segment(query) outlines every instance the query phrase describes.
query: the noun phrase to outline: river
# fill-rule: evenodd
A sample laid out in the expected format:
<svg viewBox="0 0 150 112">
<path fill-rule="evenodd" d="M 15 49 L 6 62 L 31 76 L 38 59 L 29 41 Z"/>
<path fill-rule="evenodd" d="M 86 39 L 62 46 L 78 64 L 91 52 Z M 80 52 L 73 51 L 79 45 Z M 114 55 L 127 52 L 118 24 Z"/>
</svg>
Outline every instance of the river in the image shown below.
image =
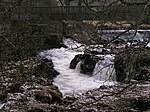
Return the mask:
<svg viewBox="0 0 150 112">
<path fill-rule="evenodd" d="M 54 79 L 54 83 L 53 84 L 59 87 L 60 91 L 65 95 L 66 94 L 81 93 L 90 90 L 98 88 L 102 85 L 112 85 L 116 84 L 115 79 L 115 71 L 113 65 L 114 56 L 113 54 L 105 55 L 99 55 L 99 57 L 103 57 L 104 59 L 103 61 L 99 61 L 96 65 L 94 70 L 92 75 L 91 76 L 84 74 L 82 74 L 78 71 L 80 71 L 79 65 L 80 67 L 80 63 L 79 62 L 75 69 L 69 69 L 69 65 L 74 56 L 78 54 L 83 54 L 84 48 L 82 45 L 69 39 L 65 39 L 64 42 L 65 45 L 69 47 L 67 48 L 53 49 L 44 51 L 40 53 L 41 56 L 48 59 L 52 59 L 52 60 L 54 64 L 54 68 L 61 74 Z M 132 39 L 132 40 L 137 42 L 140 41 L 148 41 L 149 39 L 149 34 L 150 30 L 140 30 L 134 31 L 136 30 L 131 30 L 120 36 L 120 39 L 127 42 L 130 41 L 127 39 Z M 103 30 L 103 35 L 100 37 L 107 39 L 107 38 L 111 38 L 111 39 L 120 33 L 125 32 L 125 30 Z M 100 51 L 102 50 L 100 49 L 99 49 Z"/>
<path fill-rule="evenodd" d="M 80 48 L 75 50 L 71 49 L 72 48 L 76 49 L 75 48 L 75 47 L 77 44 L 78 43 L 73 44 L 73 41 L 71 45 L 71 40 L 65 40 L 64 44 L 65 43 L 69 48 L 64 48 L 48 50 L 44 51 L 40 53 L 41 56 L 48 59 L 52 59 L 52 60 L 54 64 L 54 68 L 61 74 L 54 79 L 54 83 L 53 84 L 59 87 L 60 90 L 64 95 L 67 94 L 79 93 L 87 91 L 93 89 L 98 88 L 102 85 L 110 85 L 114 84 L 114 81 L 110 79 L 110 75 L 113 69 L 113 67 L 111 68 L 110 69 L 109 64 L 113 64 L 113 62 L 111 60 L 113 59 L 114 55 L 100 55 L 105 59 L 102 61 L 98 62 L 96 66 L 92 76 L 86 75 L 87 74 L 82 74 L 78 71 L 80 71 L 79 65 L 80 67 L 80 63 L 79 62 L 75 69 L 70 69 L 69 66 L 71 61 L 74 57 L 75 55 L 79 54 L 83 54 L 82 49 L 84 48 Z M 79 43 L 78 45 L 80 45 Z M 100 70 L 102 71 L 99 71 Z"/>
</svg>

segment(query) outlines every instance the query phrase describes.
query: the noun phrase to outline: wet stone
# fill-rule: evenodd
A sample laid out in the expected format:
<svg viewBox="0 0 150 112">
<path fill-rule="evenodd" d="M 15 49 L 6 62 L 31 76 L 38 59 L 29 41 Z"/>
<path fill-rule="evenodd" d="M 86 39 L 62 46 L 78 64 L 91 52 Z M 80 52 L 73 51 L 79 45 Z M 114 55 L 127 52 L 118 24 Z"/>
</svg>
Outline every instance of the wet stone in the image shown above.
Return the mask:
<svg viewBox="0 0 150 112">
<path fill-rule="evenodd" d="M 92 74 L 93 71 L 97 62 L 99 61 L 99 58 L 97 56 L 89 54 L 78 54 L 80 55 L 76 55 L 70 63 L 70 67 L 68 68 L 75 69 L 78 63 L 81 62 L 80 68 L 80 72 L 84 74 Z"/>
<path fill-rule="evenodd" d="M 41 102 L 42 103 L 49 103 L 49 105 L 52 101 L 52 96 L 46 91 L 38 91 L 35 95 L 35 99 Z"/>
</svg>

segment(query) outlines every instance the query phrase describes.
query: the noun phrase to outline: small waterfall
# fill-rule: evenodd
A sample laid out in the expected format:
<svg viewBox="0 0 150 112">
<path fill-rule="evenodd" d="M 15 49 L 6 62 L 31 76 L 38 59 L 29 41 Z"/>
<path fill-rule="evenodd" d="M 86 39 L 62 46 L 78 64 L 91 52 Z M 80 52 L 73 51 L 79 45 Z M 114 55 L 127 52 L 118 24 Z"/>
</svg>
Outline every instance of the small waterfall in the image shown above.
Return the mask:
<svg viewBox="0 0 150 112">
<path fill-rule="evenodd" d="M 80 73 L 81 68 L 80 70 L 80 68 L 82 61 L 80 61 L 76 66 L 75 70 Z"/>
<path fill-rule="evenodd" d="M 94 77 L 99 80 L 102 81 L 115 81 L 115 73 L 114 66 L 112 64 L 108 63 L 107 63 L 106 59 L 105 61 L 100 61 L 97 63 L 93 72 L 93 77 Z"/>
<path fill-rule="evenodd" d="M 113 56 L 107 55 L 105 57 L 104 55 L 104 60 L 100 60 L 96 65 L 93 72 L 93 76 L 94 78 L 99 80 L 102 81 L 116 81 L 115 72 L 114 67 L 113 63 L 114 64 L 111 60 L 112 57 L 113 59 Z"/>
</svg>

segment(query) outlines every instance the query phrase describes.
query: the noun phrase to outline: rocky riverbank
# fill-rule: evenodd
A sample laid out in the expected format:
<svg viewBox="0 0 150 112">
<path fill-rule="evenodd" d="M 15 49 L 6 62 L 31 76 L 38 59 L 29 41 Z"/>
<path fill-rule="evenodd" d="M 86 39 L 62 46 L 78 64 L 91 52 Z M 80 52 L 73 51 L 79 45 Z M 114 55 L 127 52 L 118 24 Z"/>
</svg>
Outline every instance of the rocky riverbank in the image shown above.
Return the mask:
<svg viewBox="0 0 150 112">
<path fill-rule="evenodd" d="M 1 66 L 0 77 L 1 82 L 0 99 L 2 101 L 2 105 L 0 111 L 5 112 L 50 112 L 48 111 L 57 112 L 138 112 L 142 111 L 149 112 L 150 110 L 150 84 L 149 80 L 141 80 L 135 80 L 135 78 L 127 82 L 125 79 L 129 79 L 131 77 L 126 77 L 120 81 L 118 78 L 118 81 L 123 82 L 127 83 L 118 83 L 115 85 L 102 85 L 97 89 L 90 90 L 87 92 L 78 94 L 74 94 L 69 96 L 63 96 L 57 87 L 53 83 L 53 78 L 60 74 L 54 68 L 53 62 L 50 58 L 46 59 L 47 58 L 41 59 L 41 57 L 33 57 L 29 58 L 27 54 L 28 59 L 25 57 L 21 60 L 16 59 L 16 60 L 9 63 L 3 64 L 5 66 Z M 144 75 L 149 77 L 149 57 L 148 59 L 149 52 L 140 52 L 141 56 L 137 55 L 139 52 L 132 52 L 132 49 L 130 53 L 120 53 L 119 57 L 116 60 L 121 58 L 121 62 L 123 61 L 123 63 L 117 63 L 116 67 L 118 77 L 122 77 L 122 75 L 129 76 L 125 74 L 127 74 L 130 66 L 133 68 L 136 73 L 140 70 L 140 74 L 135 75 L 141 75 L 143 71 L 138 67 L 144 67 Z M 47 49 L 65 47 L 62 42 L 62 38 L 56 36 L 52 34 L 44 38 L 43 43 L 45 43 L 42 49 Z M 91 63 L 87 63 L 90 58 L 91 61 L 90 55 L 86 55 L 86 59 L 82 54 L 82 60 L 76 60 L 79 61 L 84 61 L 84 65 L 86 63 L 88 67 L 86 69 L 91 71 L 87 71 L 87 73 L 91 73 L 97 60 L 93 63 L 92 67 L 88 68 Z M 137 61 L 141 60 L 138 66 L 133 66 Z M 63 57 L 59 55 L 60 51 L 57 55 L 58 59 Z M 127 72 L 122 72 L 122 70 L 120 74 L 120 69 Z M 19 51 L 15 53 L 19 56 Z M 126 54 L 131 54 L 128 58 Z M 64 55 L 65 58 L 68 58 L 67 55 Z M 120 65 L 118 70 L 117 65 Z M 126 62 L 127 58 L 130 60 Z M 133 57 L 139 57 L 134 59 Z M 91 58 L 95 60 L 97 58 Z M 83 69 L 87 66 L 83 66 Z M 145 63 L 145 59 L 147 60 Z M 51 52 L 54 53 L 55 51 Z"/>
<path fill-rule="evenodd" d="M 30 58 L 30 59 L 22 61 L 15 62 L 13 66 L 11 62 L 10 65 L 11 66 L 5 66 L 6 71 L 1 72 L 1 81 L 2 83 L 1 84 L 0 99 L 3 103 L 1 110 L 8 112 L 11 111 L 17 111 L 15 112 L 26 110 L 24 111 L 36 109 L 35 108 L 37 107 L 33 107 L 40 101 L 46 103 L 60 102 L 62 97 L 62 95 L 58 88 L 52 84 L 53 80 L 53 78 L 60 74 L 55 70 L 54 71 L 52 60 L 43 59 L 37 58 Z M 20 71 L 21 68 L 19 67 L 22 67 L 22 71 Z M 28 109 L 26 108 L 29 107 Z M 26 72 L 26 76 L 25 74 Z M 30 107 L 31 105 L 31 109 Z"/>
<path fill-rule="evenodd" d="M 6 39 L 6 35 L 0 35 L 4 38 L 1 38 L 2 42 L 5 46 L 1 47 L 0 70 L 0 111 L 9 112 L 11 111 L 18 112 L 26 111 L 24 112 L 38 110 L 37 107 L 40 107 L 45 109 L 47 104 L 42 104 L 45 103 L 50 103 L 61 102 L 62 96 L 62 95 L 57 86 L 53 85 L 53 78 L 60 74 L 54 69 L 54 67 L 53 63 L 51 59 L 47 60 L 37 56 L 38 52 L 42 51 L 46 49 L 65 47 L 62 40 L 60 36 L 56 34 L 49 34 L 42 30 L 42 32 L 37 24 L 35 27 L 27 22 L 20 23 L 18 22 L 14 22 L 10 28 L 11 28 L 10 35 Z M 15 34 L 17 29 L 17 37 Z M 18 29 L 22 27 L 22 30 Z M 17 38 L 20 36 L 22 38 Z M 43 103 L 38 103 L 41 101 Z M 10 40 L 6 40 L 9 39 L 10 37 Z"/>
<path fill-rule="evenodd" d="M 100 88 L 98 89 L 92 90 L 85 93 L 79 96 L 75 97 L 75 101 L 70 104 L 69 106 L 69 110 L 71 110 L 75 112 L 114 112 L 137 112 L 142 111 L 149 112 L 149 107 L 150 103 L 149 99 L 150 97 L 149 93 L 150 85 L 144 84 L 140 85 L 138 84 L 132 85 L 125 85 L 107 86 L 100 86 Z M 70 99 L 71 100 L 72 96 Z"/>
<path fill-rule="evenodd" d="M 100 86 L 100 88 L 99 89 L 91 90 L 85 93 L 71 96 L 67 96 L 63 98 L 62 97 L 60 92 L 58 92 L 57 87 L 53 86 L 41 86 L 35 85 L 31 86 L 23 86 L 26 87 L 21 89 L 24 90 L 24 93 L 19 93 L 9 94 L 9 96 L 7 99 L 7 103 L 3 104 L 3 108 L 0 110 L 3 112 L 11 112 L 9 111 L 18 112 L 47 112 L 51 111 L 56 112 L 142 112 L 140 111 L 149 112 L 150 110 L 149 106 L 150 104 L 150 96 L 149 92 L 150 88 L 150 85 L 145 82 L 145 84 L 136 84 L 109 86 Z"/>
</svg>

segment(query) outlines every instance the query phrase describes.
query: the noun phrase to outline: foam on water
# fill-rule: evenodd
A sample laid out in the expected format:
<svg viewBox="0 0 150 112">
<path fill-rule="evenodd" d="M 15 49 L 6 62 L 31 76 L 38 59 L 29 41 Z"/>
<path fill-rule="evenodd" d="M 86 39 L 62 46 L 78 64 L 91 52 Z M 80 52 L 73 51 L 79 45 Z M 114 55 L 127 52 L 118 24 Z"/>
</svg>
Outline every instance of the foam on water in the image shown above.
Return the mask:
<svg viewBox="0 0 150 112">
<path fill-rule="evenodd" d="M 75 55 L 83 53 L 84 52 L 79 52 L 71 50 L 69 50 L 65 48 L 62 48 L 58 49 L 54 49 L 45 51 L 40 53 L 41 56 L 48 59 L 52 59 L 54 64 L 54 68 L 61 74 L 59 75 L 54 79 L 54 83 L 53 84 L 59 87 L 60 91 L 64 94 L 76 93 L 81 92 L 85 92 L 85 91 L 93 89 L 98 88 L 103 84 L 115 84 L 112 82 L 106 82 L 98 80 L 95 76 L 92 77 L 85 74 L 83 74 L 79 73 L 79 67 L 80 63 L 78 64 L 76 69 L 70 69 L 69 66 L 71 61 L 74 57 Z"/>
</svg>

